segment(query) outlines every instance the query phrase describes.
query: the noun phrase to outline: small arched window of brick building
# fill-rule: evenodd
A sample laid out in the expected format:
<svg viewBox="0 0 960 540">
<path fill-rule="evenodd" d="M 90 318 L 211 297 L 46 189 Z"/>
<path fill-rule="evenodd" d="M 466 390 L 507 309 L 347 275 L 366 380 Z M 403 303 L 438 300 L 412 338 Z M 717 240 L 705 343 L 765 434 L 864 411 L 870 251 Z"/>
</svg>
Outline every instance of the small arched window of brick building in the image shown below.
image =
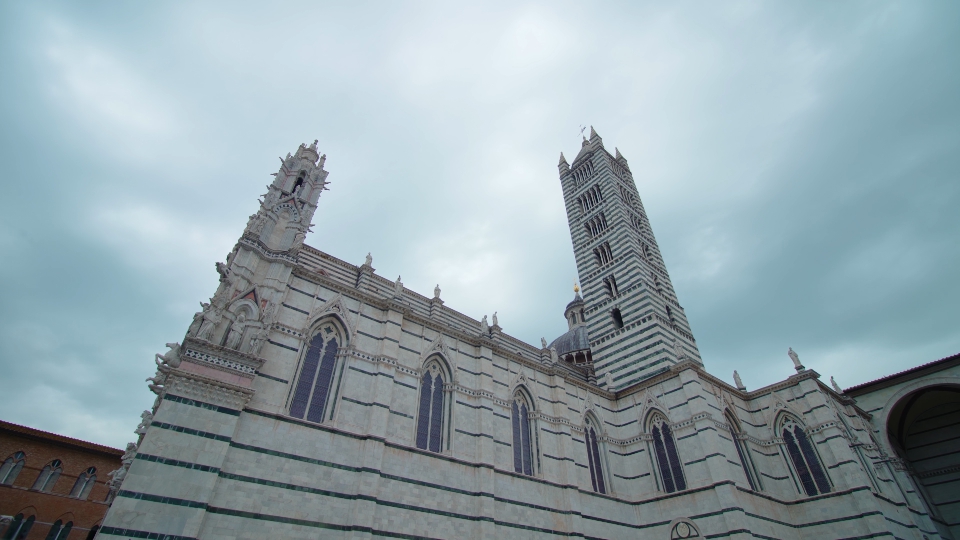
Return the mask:
<svg viewBox="0 0 960 540">
<path fill-rule="evenodd" d="M 25 463 L 25 453 L 21 451 L 17 451 L 11 456 L 6 459 L 0 469 L 0 484 L 5 485 L 12 485 L 18 476 Z"/>
<path fill-rule="evenodd" d="M 72 490 L 71 491 L 70 496 L 84 500 L 87 498 L 96 481 L 96 473 L 97 471 L 95 467 L 89 467 L 88 469 L 79 475 Z"/>
<path fill-rule="evenodd" d="M 41 471 L 32 489 L 44 492 L 50 492 L 53 488 L 62 472 L 62 463 L 59 459 L 55 459 L 44 467 Z"/>
</svg>

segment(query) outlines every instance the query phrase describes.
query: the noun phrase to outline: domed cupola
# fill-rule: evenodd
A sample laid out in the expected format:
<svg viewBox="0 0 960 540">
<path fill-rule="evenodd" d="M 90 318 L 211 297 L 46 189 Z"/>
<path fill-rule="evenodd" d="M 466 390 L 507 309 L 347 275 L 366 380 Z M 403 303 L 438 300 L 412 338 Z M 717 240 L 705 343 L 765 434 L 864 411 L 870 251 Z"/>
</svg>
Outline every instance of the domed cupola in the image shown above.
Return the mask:
<svg viewBox="0 0 960 540">
<path fill-rule="evenodd" d="M 564 316 L 568 323 L 569 331 L 555 339 L 548 347 L 555 349 L 559 358 L 570 363 L 578 365 L 592 363 L 592 357 L 589 346 L 589 338 L 584 315 L 584 302 L 579 293 L 579 286 L 574 286 L 575 298 L 565 308 Z"/>
</svg>

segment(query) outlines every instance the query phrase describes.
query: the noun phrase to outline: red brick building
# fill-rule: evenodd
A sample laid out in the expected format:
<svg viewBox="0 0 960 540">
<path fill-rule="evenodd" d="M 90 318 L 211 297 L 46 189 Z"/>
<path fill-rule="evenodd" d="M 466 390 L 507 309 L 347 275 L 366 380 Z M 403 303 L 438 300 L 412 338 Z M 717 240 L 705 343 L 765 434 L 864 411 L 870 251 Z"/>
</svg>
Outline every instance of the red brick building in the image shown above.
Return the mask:
<svg viewBox="0 0 960 540">
<path fill-rule="evenodd" d="M 0 539 L 30 539 L 81 540 L 93 537 L 107 509 L 108 473 L 120 467 L 123 452 L 120 450 L 31 428 L 0 421 L 0 525 Z"/>
</svg>

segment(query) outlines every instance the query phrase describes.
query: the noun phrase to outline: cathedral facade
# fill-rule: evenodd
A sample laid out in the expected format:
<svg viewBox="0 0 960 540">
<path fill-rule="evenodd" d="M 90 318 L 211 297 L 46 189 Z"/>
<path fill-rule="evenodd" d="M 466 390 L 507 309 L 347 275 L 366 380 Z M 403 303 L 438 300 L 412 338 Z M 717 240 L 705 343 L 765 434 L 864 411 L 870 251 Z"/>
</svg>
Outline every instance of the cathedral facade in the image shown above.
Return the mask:
<svg viewBox="0 0 960 540">
<path fill-rule="evenodd" d="M 376 273 L 370 255 L 362 265 L 350 263 L 303 244 L 328 178 L 315 143 L 288 155 L 226 262 L 217 264 L 221 285 L 178 342 L 155 360 L 159 369 L 148 385 L 158 396 L 112 479 L 112 503 L 98 537 L 181 539 L 286 538 L 781 538 L 951 538 L 949 508 L 936 506 L 876 420 L 853 397 L 824 383 L 790 351 L 797 374 L 756 391 L 728 384 L 707 372 L 665 266 L 625 157 L 609 153 L 594 130 L 571 163 L 561 154 L 559 173 L 583 295 L 577 292 L 565 311 L 569 332 L 534 346 L 504 333 L 495 317 L 477 320 L 446 306 L 438 288 L 424 296 Z M 949 384 L 958 377 L 953 363 L 938 374 Z"/>
</svg>

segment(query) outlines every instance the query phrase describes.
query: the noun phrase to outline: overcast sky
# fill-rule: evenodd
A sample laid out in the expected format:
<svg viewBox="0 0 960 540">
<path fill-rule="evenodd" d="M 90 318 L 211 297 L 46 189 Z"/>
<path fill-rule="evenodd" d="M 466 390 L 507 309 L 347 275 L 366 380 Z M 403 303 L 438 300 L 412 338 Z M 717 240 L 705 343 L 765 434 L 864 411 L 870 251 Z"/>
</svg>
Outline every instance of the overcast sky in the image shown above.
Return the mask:
<svg viewBox="0 0 960 540">
<path fill-rule="evenodd" d="M 503 330 L 533 345 L 566 331 L 562 312 L 577 278 L 556 167 L 560 151 L 572 158 L 580 148 L 580 126 L 592 126 L 628 159 L 669 271 L 709 371 L 730 382 L 735 368 L 752 389 L 791 375 L 790 345 L 806 365 L 845 387 L 960 352 L 960 8 L 957 2 L 834 2 L 490 3 L 467 5 L 390 2 L 276 4 L 143 2 L 69 3 L 1 1 L 0 6 L 0 284 L 0 418 L 121 448 L 154 398 L 144 382 L 165 342 L 180 341 L 200 301 L 212 296 L 218 280 L 213 263 L 225 259 L 285 154 L 318 138 L 332 183 L 321 199 L 308 244 L 358 265 L 372 251 L 376 272 L 427 295 L 439 282 L 446 305 L 476 318 L 497 311 Z"/>
</svg>

